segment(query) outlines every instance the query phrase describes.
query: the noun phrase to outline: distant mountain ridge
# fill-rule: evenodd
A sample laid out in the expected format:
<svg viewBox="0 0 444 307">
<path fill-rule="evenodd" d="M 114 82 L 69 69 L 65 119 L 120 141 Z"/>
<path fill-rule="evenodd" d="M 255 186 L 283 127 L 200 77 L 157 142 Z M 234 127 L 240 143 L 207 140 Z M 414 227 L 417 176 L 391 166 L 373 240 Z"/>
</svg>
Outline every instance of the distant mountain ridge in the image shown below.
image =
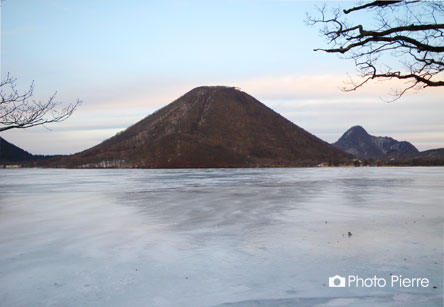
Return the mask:
<svg viewBox="0 0 444 307">
<path fill-rule="evenodd" d="M 351 156 L 323 141 L 294 124 L 249 95 L 236 88 L 221 86 L 202 86 L 194 89 L 125 130 L 98 145 L 77 154 L 59 159 L 53 159 L 47 166 L 64 167 L 116 167 L 139 168 L 182 168 L 245 167 L 295 166 L 312 166 L 322 162 L 337 162 L 351 160 Z"/>
<path fill-rule="evenodd" d="M 437 149 L 432 149 L 416 153 L 405 153 L 397 157 L 388 157 L 379 161 L 379 165 L 409 166 L 444 166 L 444 148 L 439 148 Z"/>
<path fill-rule="evenodd" d="M 25 150 L 7 141 L 4 138 L 0 137 L 0 167 L 7 165 L 20 165 L 28 167 L 33 166 L 37 161 L 50 159 L 56 157 L 61 157 L 61 155 L 36 155 L 32 154 Z"/>
<path fill-rule="evenodd" d="M 419 153 L 418 149 L 410 143 L 406 141 L 398 141 L 390 137 L 373 136 L 367 133 L 367 132 L 363 127 L 359 126 L 354 126 L 347 130 L 339 140 L 332 145 L 335 147 L 353 155 L 357 158 L 362 159 L 378 159 L 388 157 L 401 157 L 406 154 L 415 154 Z"/>
<path fill-rule="evenodd" d="M 10 143 L 1 137 L 0 138 L 0 164 L 7 164 L 16 163 L 20 162 L 34 159 L 34 156 L 28 152 L 11 143 Z"/>
</svg>

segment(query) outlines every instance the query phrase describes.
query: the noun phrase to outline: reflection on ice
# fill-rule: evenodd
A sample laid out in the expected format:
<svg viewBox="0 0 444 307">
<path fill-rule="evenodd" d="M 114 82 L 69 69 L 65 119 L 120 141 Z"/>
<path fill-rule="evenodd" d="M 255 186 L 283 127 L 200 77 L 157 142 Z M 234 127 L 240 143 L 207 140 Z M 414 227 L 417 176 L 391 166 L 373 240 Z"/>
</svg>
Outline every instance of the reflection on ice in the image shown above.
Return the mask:
<svg viewBox="0 0 444 307">
<path fill-rule="evenodd" d="M 444 174 L 440 168 L 332 168 L 326 169 L 110 170 L 40 170 L 34 169 L 0 170 L 0 303 L 6 306 L 293 306 L 418 306 L 442 306 Z M 429 288 L 328 288 L 328 277 L 338 274 L 388 278 L 392 274 L 414 277 L 427 277 L 431 282 Z"/>
</svg>

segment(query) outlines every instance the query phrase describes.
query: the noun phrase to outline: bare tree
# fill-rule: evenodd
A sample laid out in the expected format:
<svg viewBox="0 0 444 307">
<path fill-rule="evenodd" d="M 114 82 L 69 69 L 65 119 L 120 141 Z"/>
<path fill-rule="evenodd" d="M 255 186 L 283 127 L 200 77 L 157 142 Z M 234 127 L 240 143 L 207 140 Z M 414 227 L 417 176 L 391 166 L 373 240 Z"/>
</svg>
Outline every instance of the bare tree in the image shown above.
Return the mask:
<svg viewBox="0 0 444 307">
<path fill-rule="evenodd" d="M 339 8 L 329 9 L 325 6 L 318 8 L 319 13 L 317 17 L 307 16 L 308 25 L 323 25 L 321 32 L 328 44 L 328 48 L 313 49 L 341 55 L 344 58 L 353 60 L 360 76 L 358 80 L 352 79 L 343 90 L 352 92 L 372 80 L 384 80 L 399 79 L 405 81 L 403 87 L 394 90 L 392 101 L 398 99 L 408 90 L 444 86 L 444 2 L 432 1 L 402 0 L 404 1 L 376 1 L 360 4 L 354 7 L 342 10 Z M 345 18 L 355 17 L 360 22 L 351 22 Z"/>
<path fill-rule="evenodd" d="M 35 126 L 64 121 L 72 115 L 81 102 L 79 99 L 77 101 L 64 107 L 58 108 L 61 104 L 55 100 L 56 93 L 49 97 L 47 101 L 36 101 L 31 99 L 33 95 L 34 87 L 34 82 L 32 82 L 29 88 L 25 91 L 21 93 L 16 89 L 16 79 L 11 77 L 8 73 L 6 79 L 0 82 L 0 132 L 3 131 L 16 128 L 19 129 L 34 127 Z"/>
</svg>

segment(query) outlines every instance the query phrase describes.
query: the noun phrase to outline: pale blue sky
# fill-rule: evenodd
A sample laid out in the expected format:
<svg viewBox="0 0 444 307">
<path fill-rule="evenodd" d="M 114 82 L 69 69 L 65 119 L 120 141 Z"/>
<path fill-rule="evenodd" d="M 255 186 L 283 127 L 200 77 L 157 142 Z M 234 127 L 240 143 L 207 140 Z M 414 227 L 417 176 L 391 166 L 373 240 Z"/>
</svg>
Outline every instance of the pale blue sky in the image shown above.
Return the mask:
<svg viewBox="0 0 444 307">
<path fill-rule="evenodd" d="M 77 97 L 85 102 L 73 116 L 65 122 L 48 126 L 52 131 L 39 127 L 27 130 L 4 132 L 2 137 L 33 153 L 71 153 L 85 149 L 109 137 L 178 97 L 195 86 L 216 84 L 238 86 L 302 127 L 329 142 L 333 142 L 351 125 L 362 124 L 371 134 L 386 135 L 410 141 L 420 149 L 444 147 L 443 109 L 439 92 L 433 91 L 406 96 L 403 100 L 389 105 L 379 100 L 389 87 L 385 86 L 373 86 L 358 93 L 348 94 L 338 91 L 347 72 L 354 73 L 352 62 L 340 60 L 336 56 L 311 50 L 324 44 L 318 33 L 318 29 L 307 27 L 303 22 L 306 12 L 314 12 L 315 2 L 267 0 L 147 1 L 128 1 L 8 0 L 3 3 L 1 18 L 2 27 L 1 64 L 2 78 L 8 72 L 18 78 L 20 87 L 24 89 L 35 79 L 36 99 L 44 99 L 57 90 L 59 100 L 72 103 Z"/>
<path fill-rule="evenodd" d="M 309 73 L 322 67 L 317 64 L 319 55 L 312 52 L 312 47 L 322 42 L 316 34 L 317 30 L 306 27 L 303 22 L 305 12 L 313 8 L 313 3 L 284 1 L 127 1 L 40 1 L 16 0 L 5 2 L 2 16 L 3 28 L 3 54 L 2 69 L 34 79 L 46 86 L 54 83 L 52 75 L 62 77 L 67 81 L 86 83 L 99 80 L 104 82 L 153 77 L 157 79 L 208 77 L 240 77 L 265 74 L 298 72 Z M 330 65 L 340 67 L 344 64 L 333 61 Z"/>
</svg>

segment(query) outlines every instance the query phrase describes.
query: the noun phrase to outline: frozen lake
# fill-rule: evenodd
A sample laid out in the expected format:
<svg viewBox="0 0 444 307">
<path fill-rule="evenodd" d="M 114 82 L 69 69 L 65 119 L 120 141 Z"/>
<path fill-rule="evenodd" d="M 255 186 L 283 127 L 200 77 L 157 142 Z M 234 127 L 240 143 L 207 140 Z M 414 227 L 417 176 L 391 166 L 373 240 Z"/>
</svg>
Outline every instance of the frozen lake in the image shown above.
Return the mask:
<svg viewBox="0 0 444 307">
<path fill-rule="evenodd" d="M 443 306 L 443 242 L 444 168 L 350 168 L 129 170 L 0 169 L 0 306 L 287 306 Z M 329 288 L 327 278 L 337 274 L 342 276 L 355 275 L 364 278 L 378 277 L 388 280 L 394 275 L 412 278 L 427 278 L 431 284 L 427 287 L 357 287 Z"/>
</svg>

